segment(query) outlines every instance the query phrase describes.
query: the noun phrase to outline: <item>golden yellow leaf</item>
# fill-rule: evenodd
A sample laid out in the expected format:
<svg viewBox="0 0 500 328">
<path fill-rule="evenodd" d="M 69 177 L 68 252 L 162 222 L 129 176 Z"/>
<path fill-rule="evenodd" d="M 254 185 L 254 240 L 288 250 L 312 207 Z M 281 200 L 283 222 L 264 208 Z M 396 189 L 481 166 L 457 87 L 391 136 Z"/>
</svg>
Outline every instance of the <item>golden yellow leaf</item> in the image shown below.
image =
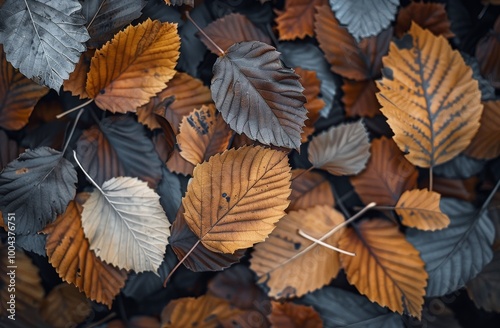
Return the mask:
<svg viewBox="0 0 500 328">
<path fill-rule="evenodd" d="M 402 223 L 407 226 L 423 230 L 428 230 L 433 231 L 445 228 L 449 225 L 450 221 L 449 217 L 441 211 L 439 205 L 441 197 L 439 193 L 423 189 L 421 190 L 415 189 L 403 193 L 395 207 L 395 211 L 402 217 Z"/>
<path fill-rule="evenodd" d="M 345 221 L 343 215 L 331 207 L 324 205 L 319 205 L 306 210 L 292 211 L 279 221 L 276 228 L 265 242 L 255 245 L 251 260 L 251 269 L 257 274 L 259 283 L 265 283 L 270 289 L 269 296 L 278 298 L 299 297 L 307 293 L 322 287 L 330 282 L 337 274 L 340 268 L 339 253 L 335 251 L 319 245 L 297 234 L 298 229 L 317 239 L 321 238 L 333 228 Z M 329 245 L 336 246 L 343 231 L 342 229 L 323 241 Z"/>
<path fill-rule="evenodd" d="M 481 117 L 479 130 L 465 151 L 465 154 L 472 157 L 480 159 L 492 159 L 500 156 L 500 100 L 496 100 L 494 101 L 488 101 L 484 102 L 484 109 Z"/>
<path fill-rule="evenodd" d="M 472 78 L 472 70 L 464 62 L 459 52 L 452 49 L 447 40 L 441 36 L 437 37 L 413 23 L 408 34 L 399 42 L 391 42 L 389 54 L 383 58 L 383 79 L 377 83 L 379 90 L 377 97 L 382 106 L 381 111 L 388 119 L 388 123 L 395 134 L 393 138 L 408 160 L 415 165 L 426 168 L 441 164 L 453 158 L 466 148 L 478 130 L 482 110 L 481 97 L 477 81 Z"/>
<path fill-rule="evenodd" d="M 339 248 L 357 254 L 353 257 L 340 253 L 340 258 L 349 282 L 355 286 L 361 294 L 366 295 L 370 300 L 401 314 L 405 311 L 411 315 L 420 319 L 424 298 L 428 275 L 425 269 L 425 264 L 420 257 L 418 251 L 405 238 L 395 223 L 380 219 L 375 219 L 368 221 L 363 221 L 357 225 L 356 229 L 347 228 L 339 243 Z"/>
<path fill-rule="evenodd" d="M 76 326 L 82 322 L 91 314 L 92 310 L 91 304 L 83 294 L 79 292 L 75 286 L 64 283 L 62 283 L 53 288 L 44 300 L 40 310 L 42 318 L 54 328 L 63 328 Z"/>
<path fill-rule="evenodd" d="M 275 223 L 285 215 L 284 211 L 289 203 L 291 173 L 286 153 L 260 147 L 243 147 L 236 150 L 232 149 L 211 157 L 209 161 L 195 167 L 192 180 L 182 201 L 185 211 L 185 219 L 189 227 L 198 237 L 204 246 L 214 252 L 233 253 L 239 249 L 247 248 L 258 242 L 262 241 L 275 229 Z"/>
<path fill-rule="evenodd" d="M 175 68 L 179 55 L 180 40 L 177 30 L 177 24 L 148 20 L 136 26 L 130 26 L 115 35 L 114 39 L 104 45 L 102 49 L 97 50 L 91 61 L 90 70 L 87 79 L 86 90 L 90 98 L 94 98 L 95 102 L 100 108 L 114 112 L 135 112 L 138 107 L 148 103 L 150 98 L 165 88 L 167 82 L 175 75 Z"/>
</svg>

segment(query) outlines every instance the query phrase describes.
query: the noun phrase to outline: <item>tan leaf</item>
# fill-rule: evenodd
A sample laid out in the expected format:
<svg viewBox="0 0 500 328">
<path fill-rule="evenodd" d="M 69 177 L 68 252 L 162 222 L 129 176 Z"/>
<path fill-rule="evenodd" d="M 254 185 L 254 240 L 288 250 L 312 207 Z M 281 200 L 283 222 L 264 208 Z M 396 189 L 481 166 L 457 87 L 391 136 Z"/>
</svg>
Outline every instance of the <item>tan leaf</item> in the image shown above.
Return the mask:
<svg viewBox="0 0 500 328">
<path fill-rule="evenodd" d="M 87 98 L 89 97 L 86 90 L 87 79 L 87 75 L 90 69 L 90 64 L 91 60 L 95 53 L 96 49 L 89 49 L 82 54 L 81 53 L 80 59 L 72 73 L 70 73 L 69 78 L 63 82 L 63 89 L 66 91 L 70 91 L 73 96 L 79 96 L 80 99 Z"/>
<path fill-rule="evenodd" d="M 231 129 L 217 112 L 215 106 L 203 106 L 199 109 L 194 110 L 189 116 L 185 116 L 182 121 L 180 127 L 180 131 L 177 137 L 177 142 L 181 150 L 180 155 L 189 162 L 194 165 L 207 161 L 210 157 L 227 149 L 232 133 Z"/>
<path fill-rule="evenodd" d="M 307 70 L 300 67 L 296 67 L 294 72 L 301 77 L 300 81 L 304 88 L 303 93 L 306 98 L 307 102 L 304 106 L 307 111 L 307 118 L 304 123 L 303 131 L 301 134 L 301 141 L 306 142 L 308 138 L 314 131 L 314 123 L 318 120 L 320 116 L 320 112 L 325 105 L 324 101 L 318 97 L 320 93 L 320 87 L 321 81 L 317 77 L 315 71 Z"/>
<path fill-rule="evenodd" d="M 268 294 L 272 297 L 281 298 L 298 297 L 322 287 L 330 282 L 337 275 L 340 268 L 339 253 L 314 243 L 297 234 L 297 230 L 301 229 L 314 238 L 320 238 L 327 233 L 334 227 L 344 222 L 343 215 L 327 205 L 319 205 L 306 210 L 292 211 L 279 221 L 276 228 L 265 242 L 255 245 L 251 260 L 251 269 L 257 274 L 259 283 L 265 283 L 270 290 Z M 324 242 L 333 246 L 337 246 L 342 230 L 325 239 Z"/>
<path fill-rule="evenodd" d="M 423 305 L 428 275 L 425 269 L 425 264 L 420 257 L 418 251 L 405 238 L 396 224 L 382 219 L 375 219 L 368 221 L 363 221 L 357 225 L 356 229 L 348 228 L 338 243 L 340 248 L 356 254 L 354 257 L 342 254 L 340 256 L 349 283 L 354 284 L 360 293 L 367 296 L 370 300 L 401 314 L 405 310 L 411 315 L 420 319 Z"/>
<path fill-rule="evenodd" d="M 64 328 L 72 326 L 76 326 L 84 321 L 92 312 L 92 308 L 91 304 L 84 295 L 77 290 L 73 285 L 62 283 L 53 288 L 44 300 L 41 306 L 40 312 L 43 319 L 54 328 Z"/>
<path fill-rule="evenodd" d="M 286 40 L 293 40 L 298 38 L 302 39 L 308 36 L 314 36 L 314 20 L 315 8 L 328 2 L 325 0 L 290 0 L 285 2 L 285 6 L 284 11 L 278 12 L 278 16 L 275 19 L 279 33 L 279 39 L 283 41 Z"/>
<path fill-rule="evenodd" d="M 427 29 L 437 36 L 441 35 L 446 38 L 450 38 L 454 36 L 454 34 L 451 30 L 451 25 L 446 12 L 444 4 L 436 3 L 410 2 L 410 4 L 399 11 L 396 23 L 395 32 L 396 36 L 400 38 L 409 30 L 412 21 L 416 23 L 423 28 Z"/>
<path fill-rule="evenodd" d="M 441 197 L 439 193 L 422 189 L 423 190 L 416 189 L 409 191 L 404 191 L 395 207 L 395 212 L 402 217 L 402 222 L 404 225 L 422 230 L 428 230 L 433 231 L 445 228 L 449 225 L 450 221 L 449 217 L 441 211 L 439 206 Z"/>
<path fill-rule="evenodd" d="M 392 42 L 388 56 L 384 57 L 384 78 L 376 83 L 380 90 L 377 97 L 382 106 L 381 111 L 388 119 L 388 123 L 395 134 L 393 138 L 401 150 L 406 153 L 406 158 L 415 165 L 426 168 L 441 164 L 452 159 L 467 147 L 478 130 L 482 110 L 481 97 L 477 81 L 472 78 L 472 69 L 465 64 L 459 52 L 452 49 L 447 40 L 441 36 L 437 37 L 413 23 L 405 40 L 409 41 L 405 45 Z M 411 49 L 407 44 L 411 40 Z"/>
<path fill-rule="evenodd" d="M 272 313 L 268 316 L 273 328 L 323 328 L 323 323 L 318 313 L 310 306 L 299 305 L 289 302 L 281 303 L 272 301 Z"/>
<path fill-rule="evenodd" d="M 289 197 L 291 201 L 289 207 L 287 208 L 287 212 L 303 209 L 307 209 L 316 205 L 327 205 L 333 208 L 335 202 L 332 190 L 329 181 L 321 174 L 313 172 L 303 172 L 306 170 L 300 169 L 292 170 L 292 182 L 291 186 L 292 190 L 290 197 Z"/>
<path fill-rule="evenodd" d="M 483 103 L 484 107 L 480 122 L 480 128 L 468 147 L 465 151 L 466 155 L 479 159 L 492 159 L 500 156 L 500 100 L 494 101 L 487 101 Z"/>
<path fill-rule="evenodd" d="M 150 98 L 165 88 L 166 84 L 175 75 L 175 68 L 179 55 L 180 40 L 177 30 L 177 24 L 147 20 L 135 26 L 131 25 L 119 33 L 109 42 L 104 45 L 102 49 L 97 50 L 91 61 L 90 70 L 87 79 L 86 91 L 89 97 L 94 98 L 95 102 L 100 108 L 114 112 L 124 113 L 129 112 L 135 112 L 138 107 L 148 103 Z"/>
<path fill-rule="evenodd" d="M 92 300 L 105 304 L 110 308 L 115 297 L 123 286 L 127 277 L 125 270 L 119 270 L 97 258 L 94 252 L 89 249 L 89 242 L 85 237 L 81 222 L 82 204 L 90 195 L 85 193 L 77 195 L 76 199 L 70 202 L 65 212 L 56 219 L 55 221 L 44 228 L 43 233 L 48 234 L 46 242 L 46 248 L 49 261 L 56 270 L 63 281 L 76 285 L 80 291 L 84 292 L 86 296 Z"/>
<path fill-rule="evenodd" d="M 344 82 L 342 86 L 342 90 L 344 93 L 342 100 L 345 106 L 346 117 L 373 117 L 380 114 L 380 105 L 376 96 L 377 88 L 375 83 L 373 80 L 355 81 L 344 79 Z"/>
<path fill-rule="evenodd" d="M 262 241 L 275 229 L 275 223 L 285 215 L 284 211 L 289 203 L 291 173 L 286 154 L 281 152 L 260 147 L 244 147 L 236 150 L 232 149 L 211 157 L 209 161 L 199 165 L 194 169 L 193 178 L 182 201 L 185 211 L 185 218 L 189 227 L 209 250 L 217 252 L 232 253 L 239 249 L 247 248 L 258 242 Z"/>
<path fill-rule="evenodd" d="M 326 170 L 330 173 L 336 175 L 351 175 L 356 174 L 364 169 L 370 156 L 370 145 L 368 135 L 366 130 L 361 120 L 353 123 L 348 123 L 335 126 L 324 132 L 314 137 L 309 144 L 308 153 L 308 158 L 315 168 Z"/>
</svg>

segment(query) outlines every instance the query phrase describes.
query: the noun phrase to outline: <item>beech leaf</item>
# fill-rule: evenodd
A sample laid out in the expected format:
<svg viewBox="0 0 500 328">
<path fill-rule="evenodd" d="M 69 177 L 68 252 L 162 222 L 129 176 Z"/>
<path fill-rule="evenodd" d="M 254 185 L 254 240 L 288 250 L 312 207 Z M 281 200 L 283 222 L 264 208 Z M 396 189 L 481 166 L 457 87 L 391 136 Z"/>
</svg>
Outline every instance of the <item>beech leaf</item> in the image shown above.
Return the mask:
<svg viewBox="0 0 500 328">
<path fill-rule="evenodd" d="M 237 43 L 229 48 L 223 56 L 218 58 L 213 68 L 214 75 L 212 80 L 211 89 L 212 96 L 218 109 L 229 126 L 238 133 L 243 133 L 251 139 L 267 145 L 273 144 L 277 146 L 298 149 L 301 142 L 301 134 L 307 112 L 304 106 L 306 99 L 302 93 L 303 89 L 298 80 L 299 76 L 294 74 L 292 70 L 284 68 L 279 59 L 279 54 L 274 47 L 258 41 Z"/>
<path fill-rule="evenodd" d="M 477 307 L 489 311 L 500 312 L 500 252 L 498 247 L 494 253 L 492 261 L 487 264 L 476 277 L 467 283 L 467 292 L 470 298 L 473 300 Z"/>
<path fill-rule="evenodd" d="M 472 140 L 470 145 L 465 151 L 466 155 L 479 159 L 492 159 L 500 156 L 500 100 L 493 101 L 487 101 L 483 103 L 484 107 L 480 122 L 479 130 Z"/>
<path fill-rule="evenodd" d="M 314 18 L 315 8 L 327 2 L 326 0 L 290 0 L 285 2 L 285 6 L 284 11 L 278 13 L 276 20 L 280 40 L 293 40 L 298 38 L 302 39 L 308 36 L 314 36 Z"/>
<path fill-rule="evenodd" d="M 273 328 L 289 328 L 291 327 L 296 328 L 300 327 L 305 328 L 322 328 L 323 324 L 319 315 L 312 307 L 308 306 L 300 305 L 289 302 L 282 303 L 272 301 L 272 313 L 268 317 Z"/>
<path fill-rule="evenodd" d="M 445 4 L 437 3 L 411 2 L 410 4 L 399 11 L 396 23 L 395 33 L 398 37 L 402 37 L 410 28 L 412 20 L 414 22 L 423 28 L 427 29 L 437 36 L 441 35 L 446 38 L 450 38 L 454 36 L 454 34 L 451 30 L 451 25 L 446 13 Z"/>
<path fill-rule="evenodd" d="M 300 169 L 296 169 L 292 171 L 292 182 L 291 186 L 292 190 L 290 197 L 290 204 L 287 210 L 287 212 L 295 210 L 306 209 L 318 205 L 328 205 L 333 208 L 335 202 L 331 186 L 328 180 L 321 174 L 313 172 L 303 172 L 306 170 Z"/>
</svg>

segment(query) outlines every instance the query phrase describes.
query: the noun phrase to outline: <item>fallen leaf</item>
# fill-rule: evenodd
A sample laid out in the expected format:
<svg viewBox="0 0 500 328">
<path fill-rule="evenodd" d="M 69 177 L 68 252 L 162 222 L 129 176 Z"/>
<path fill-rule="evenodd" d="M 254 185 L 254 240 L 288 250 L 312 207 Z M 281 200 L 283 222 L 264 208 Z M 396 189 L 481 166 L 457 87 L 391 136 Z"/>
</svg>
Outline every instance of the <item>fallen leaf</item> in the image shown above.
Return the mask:
<svg viewBox="0 0 500 328">
<path fill-rule="evenodd" d="M 152 130 L 162 127 L 160 120 L 161 119 L 168 121 L 165 117 L 170 107 L 175 100 L 175 97 L 173 96 L 163 98 L 161 95 L 163 91 L 151 98 L 148 103 L 138 108 L 136 113 L 138 121 Z"/>
<path fill-rule="evenodd" d="M 195 167 L 192 180 L 182 201 L 185 211 L 185 220 L 192 231 L 196 234 L 203 245 L 213 252 L 233 253 L 237 250 L 250 247 L 254 244 L 263 240 L 275 229 L 275 223 L 285 215 L 284 211 L 289 203 L 291 173 L 287 158 L 285 153 L 260 147 L 244 147 L 236 150 L 232 149 L 211 157 L 209 161 Z"/>
<path fill-rule="evenodd" d="M 477 43 L 475 55 L 479 62 L 481 72 L 486 79 L 496 88 L 500 88 L 500 65 L 498 59 L 497 61 L 500 51 L 500 43 L 498 39 L 500 34 L 500 17 L 496 19 L 493 29 Z"/>
<path fill-rule="evenodd" d="M 476 277 L 467 283 L 467 292 L 470 298 L 473 300 L 477 307 L 489 312 L 493 311 L 496 312 L 500 312 L 500 250 L 497 248 L 494 253 L 493 259 L 486 265 Z"/>
<path fill-rule="evenodd" d="M 303 131 L 301 135 L 301 141 L 306 142 L 308 138 L 315 130 L 314 125 L 319 118 L 321 110 L 325 107 L 325 103 L 320 97 L 319 99 L 321 81 L 318 79 L 315 71 L 302 69 L 301 67 L 296 67 L 294 72 L 301 77 L 300 81 L 304 88 L 303 93 L 307 101 L 305 105 L 304 105 L 307 111 L 307 118 L 304 123 Z"/>
<path fill-rule="evenodd" d="M 300 169 L 292 170 L 292 182 L 291 186 L 292 190 L 290 197 L 290 204 L 286 211 L 288 212 L 303 209 L 304 210 L 317 205 L 327 205 L 333 208 L 335 202 L 331 186 L 328 180 L 321 174 L 313 172 L 303 172 L 306 170 Z"/>
<path fill-rule="evenodd" d="M 397 17 L 395 29 L 395 35 L 400 38 L 410 29 L 411 23 L 412 21 L 421 27 L 427 29 L 437 36 L 441 35 L 446 38 L 451 38 L 455 35 L 451 30 L 451 25 L 446 12 L 444 3 L 435 3 L 412 2 L 408 5 L 400 9 Z"/>
<path fill-rule="evenodd" d="M 186 176 L 190 175 L 191 177 L 193 174 L 194 168 L 195 166 L 191 163 L 184 159 L 180 154 L 180 152 L 178 148 L 174 148 L 174 149 L 170 157 L 166 163 L 167 168 L 172 172 Z"/>
<path fill-rule="evenodd" d="M 192 7 L 194 6 L 194 0 L 165 0 L 165 3 L 168 5 L 180 6 L 186 4 L 184 5 L 188 5 Z"/>
<path fill-rule="evenodd" d="M 428 276 L 418 251 L 407 241 L 397 225 L 389 221 L 377 219 L 357 223 L 356 229 L 348 228 L 339 241 L 339 248 L 356 254 L 356 257 L 340 254 L 340 258 L 349 282 L 355 286 L 361 294 L 366 295 L 370 300 L 401 314 L 405 312 L 420 319 L 423 305 Z"/>
<path fill-rule="evenodd" d="M 487 101 L 483 103 L 484 107 L 480 121 L 480 126 L 478 131 L 465 151 L 465 155 L 480 159 L 493 159 L 500 156 L 500 100 L 494 101 Z"/>
<path fill-rule="evenodd" d="M 18 145 L 14 140 L 10 139 L 4 130 L 0 130 L 0 172 L 6 167 L 8 163 L 14 160 L 18 157 L 19 153 Z"/>
<path fill-rule="evenodd" d="M 237 43 L 229 48 L 223 56 L 218 58 L 214 65 L 211 92 L 217 108 L 231 128 L 238 133 L 244 133 L 252 139 L 267 145 L 272 144 L 278 146 L 296 149 L 300 148 L 302 128 L 307 117 L 307 112 L 304 106 L 306 99 L 302 93 L 303 89 L 298 80 L 299 76 L 294 74 L 292 70 L 284 68 L 279 59 L 279 54 L 274 47 L 258 41 Z"/>
<path fill-rule="evenodd" d="M 63 82 L 63 89 L 70 92 L 74 96 L 79 96 L 80 99 L 88 98 L 89 97 L 86 90 L 87 74 L 90 69 L 90 65 L 91 59 L 95 53 L 95 49 L 89 49 L 81 55 L 79 60 L 74 70 L 69 74 L 69 78 Z"/>
<path fill-rule="evenodd" d="M 402 42 L 392 42 L 388 56 L 384 57 L 383 79 L 377 82 L 379 90 L 377 97 L 382 106 L 381 111 L 388 119 L 388 123 L 395 134 L 393 138 L 401 150 L 406 153 L 405 157 L 415 165 L 425 168 L 429 168 L 451 160 L 467 147 L 479 128 L 479 120 L 482 112 L 481 97 L 477 81 L 472 78 L 472 70 L 464 62 L 459 52 L 453 50 L 445 38 L 434 36 L 430 31 L 421 29 L 417 24 L 412 24 L 409 33 Z"/>
<path fill-rule="evenodd" d="M 283 11 L 278 11 L 276 19 L 275 19 L 279 33 L 279 40 L 293 40 L 298 38 L 302 39 L 308 36 L 314 36 L 314 20 L 315 8 L 328 2 L 325 0 L 291 0 L 285 2 L 285 7 Z"/>
<path fill-rule="evenodd" d="M 344 79 L 344 82 L 342 86 L 342 90 L 344 93 L 342 100 L 345 106 L 346 117 L 373 117 L 380 114 L 380 105 L 376 97 L 377 88 L 375 83 L 373 80 L 355 81 Z"/>
<path fill-rule="evenodd" d="M 334 227 L 344 222 L 342 214 L 327 205 L 319 205 L 306 210 L 292 211 L 279 221 L 276 228 L 265 242 L 255 245 L 250 262 L 250 267 L 258 276 L 258 283 L 266 285 L 269 289 L 268 296 L 278 298 L 284 298 L 299 297 L 307 293 L 322 287 L 329 283 L 338 273 L 340 265 L 338 252 L 316 244 L 298 234 L 296 230 L 300 229 L 315 238 L 320 238 L 327 233 Z M 342 230 L 335 234 L 325 239 L 324 242 L 333 246 L 337 246 Z"/>
<path fill-rule="evenodd" d="M 289 302 L 284 303 L 272 302 L 272 306 L 273 312 L 269 316 L 269 320 L 271 323 L 273 328 L 322 328 L 323 324 L 319 314 L 310 306 L 299 305 Z"/>
<path fill-rule="evenodd" d="M 437 192 L 443 196 L 441 197 L 455 198 L 471 202 L 475 202 L 477 195 L 476 191 L 478 184 L 478 180 L 477 176 L 473 176 L 473 177 L 465 179 L 454 179 L 442 177 L 433 177 L 433 191 Z M 428 181 L 423 181 L 425 182 L 420 186 L 424 188 L 428 188 Z"/>
<path fill-rule="evenodd" d="M 120 113 L 135 112 L 138 107 L 148 103 L 150 98 L 165 88 L 168 81 L 172 79 L 175 73 L 174 68 L 177 62 L 179 55 L 180 40 L 177 31 L 177 24 L 147 20 L 135 26 L 130 26 L 115 35 L 113 39 L 96 52 L 91 61 L 90 70 L 88 74 L 86 89 L 89 97 L 93 98 L 96 104 L 102 109 Z"/>
<path fill-rule="evenodd" d="M 308 158 L 315 168 L 326 170 L 331 174 L 336 175 L 350 175 L 357 174 L 364 169 L 370 156 L 370 145 L 368 135 L 366 129 L 361 121 L 353 123 L 348 123 L 333 127 L 326 131 L 314 137 L 309 144 L 308 153 Z"/>
</svg>

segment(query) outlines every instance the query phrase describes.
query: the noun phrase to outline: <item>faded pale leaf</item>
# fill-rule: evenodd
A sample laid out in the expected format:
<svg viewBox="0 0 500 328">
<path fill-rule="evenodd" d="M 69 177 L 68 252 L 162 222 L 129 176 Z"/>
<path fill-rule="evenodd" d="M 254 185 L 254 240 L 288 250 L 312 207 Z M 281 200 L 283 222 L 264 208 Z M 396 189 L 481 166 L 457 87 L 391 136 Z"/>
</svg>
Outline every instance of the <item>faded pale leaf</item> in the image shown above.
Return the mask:
<svg viewBox="0 0 500 328">
<path fill-rule="evenodd" d="M 377 82 L 379 90 L 377 97 L 382 106 L 381 111 L 388 119 L 388 123 L 395 134 L 394 139 L 409 161 L 418 166 L 428 168 L 451 160 L 467 147 L 478 130 L 482 110 L 481 97 L 477 81 L 472 78 L 472 70 L 464 62 L 459 52 L 453 50 L 445 38 L 435 36 L 429 31 L 421 28 L 413 22 L 408 35 L 400 42 L 392 42 L 388 56 L 384 57 L 383 79 Z"/>
<path fill-rule="evenodd" d="M 148 103 L 150 98 L 165 88 L 167 82 L 175 75 L 175 68 L 179 55 L 180 40 L 177 30 L 177 24 L 159 22 L 148 19 L 142 23 L 129 27 L 115 35 L 113 39 L 96 52 L 91 61 L 90 70 L 87 79 L 86 91 L 100 108 L 114 112 L 124 113 L 129 112 L 135 112 L 138 107 Z"/>
<path fill-rule="evenodd" d="M 420 318 L 424 301 L 425 290 L 428 275 L 425 269 L 425 264 L 420 257 L 417 249 L 407 241 L 397 225 L 391 222 L 380 219 L 375 219 L 358 223 L 356 229 L 348 228 L 339 242 L 339 248 L 355 253 L 355 257 L 339 254 L 348 279 L 350 283 L 355 285 L 360 293 L 367 296 L 370 300 L 401 314 L 405 311 L 412 316 Z"/>
<path fill-rule="evenodd" d="M 278 15 L 275 20 L 276 21 L 280 40 L 293 40 L 298 38 L 302 39 L 308 36 L 314 36 L 314 20 L 315 8 L 328 2 L 325 0 L 290 0 L 285 2 L 285 6 L 284 11 L 278 13 Z"/>
<path fill-rule="evenodd" d="M 79 96 L 80 99 L 89 98 L 86 90 L 87 74 L 90 68 L 90 64 L 91 60 L 95 53 L 95 49 L 89 49 L 81 55 L 80 59 L 75 68 L 73 72 L 71 72 L 68 79 L 64 81 L 63 86 L 64 91 L 70 91 L 73 96 Z"/>
<path fill-rule="evenodd" d="M 304 88 L 303 93 L 307 101 L 305 105 L 304 105 L 307 111 L 307 118 L 304 123 L 303 131 L 301 135 L 301 141 L 306 142 L 308 138 L 314 131 L 314 126 L 315 122 L 319 119 L 321 110 L 325 107 L 325 103 L 323 99 L 319 98 L 321 81 L 318 78 L 315 71 L 310 70 L 306 70 L 300 67 L 296 67 L 294 72 L 301 77 L 300 81 Z"/>
<path fill-rule="evenodd" d="M 353 123 L 348 123 L 333 127 L 326 131 L 314 137 L 309 144 L 308 153 L 308 158 L 315 168 L 326 170 L 330 173 L 336 175 L 352 175 L 361 172 L 365 167 L 367 162 L 370 157 L 370 145 L 367 131 L 361 121 Z"/>
<path fill-rule="evenodd" d="M 268 317 L 269 320 L 273 328 L 323 328 L 323 323 L 319 315 L 312 307 L 308 306 L 300 305 L 289 302 L 281 303 L 273 301 L 272 304 L 272 313 Z"/>
<path fill-rule="evenodd" d="M 437 36 L 441 35 L 446 38 L 450 38 L 454 36 L 454 34 L 451 30 L 451 25 L 446 12 L 444 4 L 438 3 L 410 2 L 410 4 L 399 11 L 396 23 L 395 30 L 396 36 L 401 38 L 410 28 L 412 21 L 416 23 L 423 28 L 427 29 Z"/>
<path fill-rule="evenodd" d="M 327 205 L 333 208 L 335 202 L 332 190 L 329 181 L 321 174 L 313 172 L 303 172 L 306 170 L 300 169 L 296 169 L 292 171 L 292 182 L 291 186 L 292 190 L 290 197 L 290 204 L 286 211 L 288 212 L 296 210 L 305 209 L 318 205 Z"/>
<path fill-rule="evenodd" d="M 82 215 L 82 224 L 84 232 L 90 243 L 90 248 L 101 260 L 127 270 L 133 270 L 138 273 L 145 271 L 157 271 L 162 261 L 170 232 L 170 224 L 159 201 L 159 196 L 142 181 L 135 178 L 125 177 L 108 179 L 100 189 L 96 189 L 85 203 Z M 126 250 L 127 256 L 119 255 Z"/>
<path fill-rule="evenodd" d="M 441 197 L 439 193 L 422 189 L 415 189 L 403 193 L 395 206 L 395 210 L 402 218 L 402 224 L 414 228 L 433 231 L 445 228 L 449 225 L 450 221 L 449 217 L 441 211 L 439 205 Z"/>
<path fill-rule="evenodd" d="M 291 173 L 286 154 L 282 152 L 260 147 L 243 147 L 236 150 L 232 149 L 216 155 L 212 156 L 210 160 L 195 167 L 192 180 L 182 201 L 185 211 L 184 216 L 189 227 L 209 250 L 217 252 L 232 253 L 239 249 L 247 248 L 258 242 L 262 241 L 275 229 L 275 223 L 285 215 L 284 211 L 289 203 Z"/>
<path fill-rule="evenodd" d="M 83 322 L 92 312 L 92 308 L 91 304 L 83 294 L 78 291 L 79 290 L 72 285 L 62 283 L 53 288 L 43 301 L 40 310 L 41 315 L 44 320 L 54 328 L 65 328 L 71 325 L 77 325 Z"/>
<path fill-rule="evenodd" d="M 250 138 L 267 145 L 273 144 L 277 146 L 298 149 L 301 143 L 301 136 L 302 128 L 307 117 L 307 112 L 304 106 L 306 99 L 302 93 L 303 88 L 298 80 L 299 76 L 289 69 L 284 68 L 274 47 L 258 41 L 237 43 L 229 48 L 224 56 L 218 58 L 213 68 L 214 75 L 212 80 L 211 89 L 212 96 L 218 109 L 229 126 L 238 133 L 244 133 Z"/>
<path fill-rule="evenodd" d="M 479 159 L 492 159 L 500 156 L 500 100 L 494 101 L 487 101 L 483 103 L 484 107 L 480 122 L 479 130 L 472 140 L 471 143 L 465 151 L 466 155 Z"/>
<path fill-rule="evenodd" d="M 252 255 L 250 268 L 257 274 L 259 283 L 264 284 L 271 289 L 267 294 L 272 297 L 281 298 L 299 297 L 307 293 L 322 287 L 330 282 L 337 275 L 340 268 L 339 253 L 314 243 L 297 234 L 298 228 L 315 238 L 320 238 L 336 226 L 344 222 L 342 214 L 327 205 L 319 205 L 306 210 L 292 211 L 279 221 L 276 228 L 265 242 L 255 245 Z M 325 239 L 324 242 L 333 246 L 337 246 L 340 235 L 344 232 L 340 231 Z"/>
</svg>

